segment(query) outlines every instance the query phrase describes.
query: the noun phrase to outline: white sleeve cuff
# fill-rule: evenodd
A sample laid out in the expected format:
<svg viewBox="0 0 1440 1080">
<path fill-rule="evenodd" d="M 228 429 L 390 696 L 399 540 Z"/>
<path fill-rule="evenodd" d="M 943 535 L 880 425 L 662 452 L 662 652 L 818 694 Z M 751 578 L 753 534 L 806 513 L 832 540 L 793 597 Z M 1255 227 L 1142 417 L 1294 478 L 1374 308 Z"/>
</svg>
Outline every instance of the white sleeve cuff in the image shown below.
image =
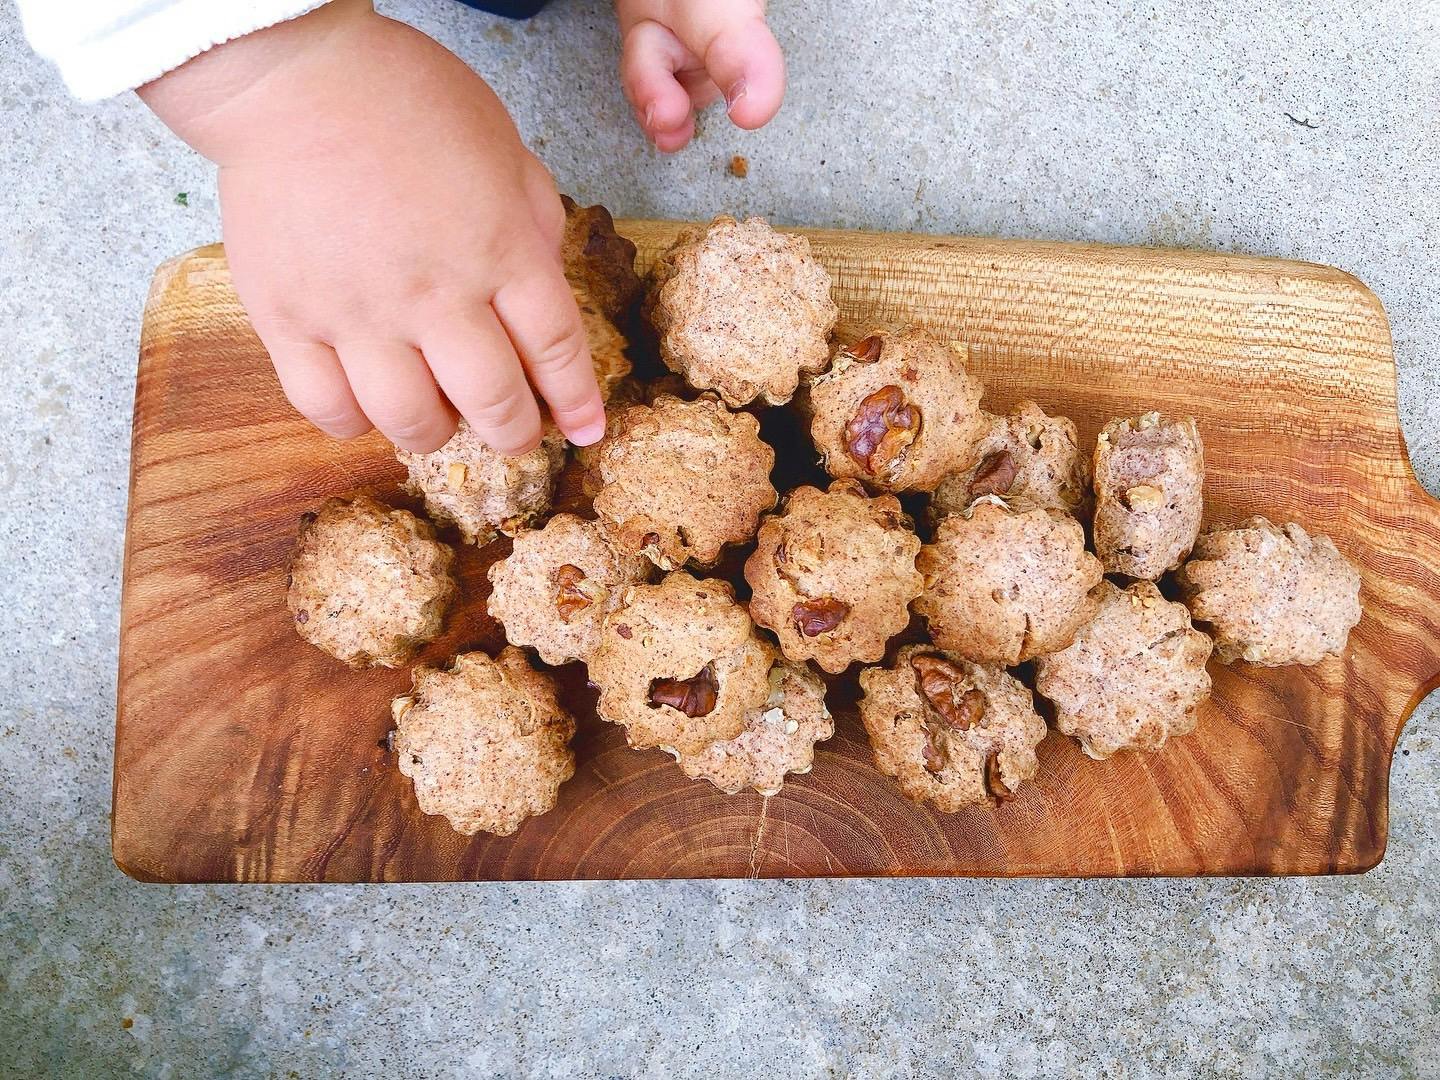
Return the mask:
<svg viewBox="0 0 1440 1080">
<path fill-rule="evenodd" d="M 19 0 L 27 35 L 36 51 L 56 64 L 72 95 L 84 101 L 96 101 L 148 83 L 212 47 L 322 7 L 329 0 Z"/>
</svg>

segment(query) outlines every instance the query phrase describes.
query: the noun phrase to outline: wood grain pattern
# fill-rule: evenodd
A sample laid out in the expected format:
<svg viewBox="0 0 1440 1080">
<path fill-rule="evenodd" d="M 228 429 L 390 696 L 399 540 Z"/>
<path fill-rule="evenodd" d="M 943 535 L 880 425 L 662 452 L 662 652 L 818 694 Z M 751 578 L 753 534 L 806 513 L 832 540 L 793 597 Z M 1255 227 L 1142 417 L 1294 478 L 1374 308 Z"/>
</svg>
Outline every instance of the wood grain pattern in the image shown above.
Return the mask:
<svg viewBox="0 0 1440 1080">
<path fill-rule="evenodd" d="M 506 839 L 465 839 L 423 814 L 383 746 L 390 698 L 409 684 L 406 671 L 352 673 L 296 638 L 282 603 L 284 564 L 299 514 L 328 495 L 362 487 L 394 499 L 400 470 L 377 435 L 344 445 L 320 437 L 288 409 L 231 290 L 222 250 L 207 247 L 161 267 L 147 308 L 137 392 L 123 607 L 113 823 L 114 858 L 132 876 L 161 881 L 316 881 L 854 875 L 1083 875 L 1304 874 L 1366 870 L 1384 854 L 1390 758 L 1404 719 L 1440 678 L 1440 508 L 1415 483 L 1399 429 L 1388 325 L 1377 300 L 1354 278 L 1322 266 L 1199 253 L 812 231 L 847 320 L 917 321 L 970 345 L 995 410 L 1027 395 L 1074 418 L 1089 441 L 1106 418 L 1150 407 L 1196 414 L 1208 445 L 1207 520 L 1233 520 L 1258 511 L 1327 533 L 1363 569 L 1365 614 L 1346 656 L 1309 669 L 1214 668 L 1215 692 L 1196 733 L 1155 754 L 1124 754 L 1097 764 L 1053 732 L 1040 747 L 1041 775 L 1013 802 L 944 816 L 910 804 L 874 768 L 853 708 L 853 677 L 832 692 L 839 727 L 808 776 L 791 779 L 778 797 L 724 796 L 683 776 L 663 753 L 629 751 L 617 729 L 597 721 L 580 667 L 561 672 L 567 698 L 581 717 L 577 773 L 555 810 Z M 467 604 L 421 660 L 437 663 L 460 647 L 498 648 L 501 636 L 484 612 L 485 566 L 507 549 L 505 541 L 462 556 Z M 646 265 L 678 226 L 624 222 Z"/>
</svg>

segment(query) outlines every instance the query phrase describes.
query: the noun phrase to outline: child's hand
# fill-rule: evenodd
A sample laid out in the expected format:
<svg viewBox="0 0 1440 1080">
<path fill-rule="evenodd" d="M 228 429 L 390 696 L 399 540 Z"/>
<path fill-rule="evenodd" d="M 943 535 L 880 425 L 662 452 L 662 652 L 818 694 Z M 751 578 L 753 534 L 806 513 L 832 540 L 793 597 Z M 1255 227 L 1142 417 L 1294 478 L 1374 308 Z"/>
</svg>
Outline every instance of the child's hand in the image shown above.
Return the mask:
<svg viewBox="0 0 1440 1080">
<path fill-rule="evenodd" d="M 686 145 L 694 134 L 695 113 L 723 95 L 731 121 L 743 129 L 756 129 L 768 122 L 779 110 L 785 87 L 784 61 L 779 46 L 765 23 L 765 0 L 615 0 L 623 39 L 621 71 L 625 92 L 644 131 L 660 150 L 673 153 Z"/>
<path fill-rule="evenodd" d="M 550 176 L 522 144 L 505 110 L 486 84 L 453 55 L 422 34 L 373 13 L 368 2 L 338 0 L 317 12 L 215 49 L 140 91 L 147 103 L 186 140 L 218 163 L 225 239 L 236 288 L 294 406 L 317 426 L 337 437 L 353 437 L 375 426 L 400 447 L 423 452 L 439 448 L 454 431 L 457 409 L 493 449 L 516 455 L 537 445 L 542 423 L 532 387 L 542 395 L 561 430 L 575 443 L 589 444 L 604 434 L 604 413 L 579 316 L 558 256 L 565 215 Z"/>
</svg>

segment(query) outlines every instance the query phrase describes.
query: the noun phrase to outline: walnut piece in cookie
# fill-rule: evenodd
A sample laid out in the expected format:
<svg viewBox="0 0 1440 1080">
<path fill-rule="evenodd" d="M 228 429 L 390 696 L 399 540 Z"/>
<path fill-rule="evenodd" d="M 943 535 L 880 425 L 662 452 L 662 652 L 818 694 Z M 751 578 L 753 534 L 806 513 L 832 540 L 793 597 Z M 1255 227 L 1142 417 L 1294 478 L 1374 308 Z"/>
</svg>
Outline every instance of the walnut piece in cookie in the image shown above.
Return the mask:
<svg viewBox="0 0 1440 1080">
<path fill-rule="evenodd" d="M 757 710 L 764 709 L 771 693 L 769 673 L 776 658 L 775 650 L 758 635 L 746 610 L 735 599 L 729 583 L 713 579 L 700 580 L 678 571 L 656 583 L 631 586 L 618 609 L 606 616 L 599 644 L 589 659 L 590 680 L 600 689 L 597 710 L 602 719 L 625 726 L 628 743 L 638 749 L 659 747 L 677 756 L 698 754 L 711 744 L 741 736 Z"/>
<path fill-rule="evenodd" d="M 768 477 L 774 465 L 774 450 L 760 438 L 758 421 L 748 413 L 732 413 L 710 394 L 690 402 L 663 394 L 650 406 L 633 406 L 623 414 L 592 456 L 586 484 L 602 528 L 617 550 L 629 554 L 643 554 L 664 570 L 676 569 L 691 561 L 702 567 L 714 564 L 725 544 L 743 542 L 755 534 L 761 513 L 773 507 L 778 496 Z"/>
<path fill-rule="evenodd" d="M 856 481 L 837 480 L 824 492 L 812 487 L 799 487 L 787 496 L 781 510 L 761 523 L 756 549 L 745 564 L 744 574 L 754 593 L 749 605 L 753 619 L 776 634 L 783 654 L 792 661 L 815 660 L 823 670 L 838 674 L 854 661 L 875 662 L 883 656 L 888 641 L 909 623 L 909 603 L 919 595 L 923 584 L 914 562 L 921 545 L 896 497 L 887 494 L 871 499 Z"/>
<path fill-rule="evenodd" d="M 1212 650 L 1211 638 L 1193 627 L 1185 605 L 1166 600 L 1152 582 L 1138 580 L 1123 590 L 1106 580 L 1100 587 L 1100 606 L 1094 618 L 1079 630 L 1070 647 L 1036 660 L 1037 692 L 1055 705 L 1057 729 L 1076 738 L 1087 755 L 1101 760 L 1122 749 L 1157 750 L 1170 737 L 1187 734 L 1195 728 L 1199 706 L 1211 692 L 1211 679 L 1205 667 Z"/>
<path fill-rule="evenodd" d="M 678 756 L 678 763 L 688 777 L 708 780 L 725 794 L 734 794 L 748 788 L 769 796 L 779 792 L 787 775 L 808 773 L 813 766 L 815 744 L 832 737 L 835 725 L 825 702 L 825 683 L 804 665 L 781 660 L 769 672 L 770 694 L 763 706 L 751 712 L 741 733 L 734 738 L 715 742 L 697 752 Z"/>
<path fill-rule="evenodd" d="M 931 638 L 941 648 L 977 662 L 1013 666 L 1070 644 L 1077 629 L 1093 615 L 1099 598 L 1090 595 L 1104 575 L 1099 561 L 1086 550 L 1084 529 L 1072 516 L 1055 509 L 1010 507 L 996 496 L 985 496 L 963 513 L 943 517 L 931 542 L 922 549 L 916 563 L 924 579 L 924 593 L 913 606 L 927 620 Z"/>
<path fill-rule="evenodd" d="M 1075 424 L 1064 416 L 1048 416 L 1035 402 L 1027 400 L 1017 404 L 1007 416 L 988 416 L 990 427 L 976 448 L 977 458 L 972 467 L 948 477 L 936 488 L 930 507 L 932 519 L 936 521 L 945 514 L 963 511 L 981 496 L 996 495 L 1012 503 L 1051 508 L 1078 515 L 1085 512 L 1090 494 L 1090 462 L 1078 445 Z"/>
<path fill-rule="evenodd" d="M 830 295 L 831 277 L 811 254 L 808 239 L 776 231 L 759 217 L 740 222 L 723 214 L 702 230 L 686 230 L 656 262 L 646 304 L 658 337 L 662 360 L 697 388 L 715 390 L 729 406 L 739 408 L 759 398 L 774 406 L 790 401 L 803 376 L 823 369 L 829 357 L 828 338 L 837 320 L 837 308 Z"/>
<path fill-rule="evenodd" d="M 565 229 L 562 240 L 562 255 L 566 276 L 572 284 L 593 298 L 601 313 L 613 323 L 621 323 L 640 296 L 643 285 L 634 270 L 635 245 L 615 232 L 613 218 L 604 206 L 579 207 L 569 196 L 561 195 L 566 215 Z"/>
<path fill-rule="evenodd" d="M 1190 558 L 1176 577 L 1194 619 L 1208 624 L 1216 641 L 1215 655 L 1223 664 L 1243 660 L 1267 666 L 1316 664 L 1326 656 L 1343 654 L 1350 630 L 1361 620 L 1360 574 L 1327 536 L 1309 534 L 1298 524 L 1275 525 L 1263 517 L 1253 517 L 1234 526 L 1214 526 L 1201 535 Z"/>
<path fill-rule="evenodd" d="M 932 491 L 946 475 L 968 469 L 976 462 L 977 446 L 989 423 L 979 407 L 983 387 L 965 371 L 966 349 L 939 340 L 918 327 L 896 331 L 878 331 L 836 353 L 829 371 L 813 379 L 807 394 L 812 438 L 830 476 L 858 479 L 877 489 Z"/>
<path fill-rule="evenodd" d="M 391 508 L 365 495 L 327 500 L 317 512 L 304 515 L 290 562 L 286 601 L 297 633 L 304 639 L 354 668 L 400 666 L 441 632 L 446 611 L 458 590 L 453 573 L 454 551 L 436 539 L 434 528 L 407 511 Z"/>
<path fill-rule="evenodd" d="M 568 744 L 575 731 L 574 719 L 559 706 L 551 677 L 531 668 L 522 651 L 509 645 L 494 659 L 480 652 L 457 655 L 448 671 L 423 666 L 414 670 L 411 694 L 394 699 L 392 713 L 397 727 L 391 739 L 401 773 L 411 778 L 421 811 L 446 817 L 457 832 L 468 835 L 483 831 L 503 836 L 513 834 L 527 818 L 545 813 L 555 806 L 559 787 L 574 774 L 575 761 Z"/>
<path fill-rule="evenodd" d="M 1108 572 L 1152 581 L 1182 564 L 1198 536 L 1203 509 L 1204 454 L 1200 435 L 1194 418 L 1167 420 L 1153 411 L 1134 418 L 1116 419 L 1107 424 L 1098 437 L 1094 465 L 1096 501 L 1093 527 L 1096 550 Z"/>
<path fill-rule="evenodd" d="M 653 566 L 645 558 L 618 554 L 604 538 L 596 524 L 570 514 L 557 514 L 540 529 L 517 533 L 511 554 L 491 565 L 488 574 L 493 589 L 487 602 L 489 613 L 503 625 L 506 638 L 512 644 L 533 647 L 545 664 L 558 665 L 588 658 L 599 642 L 604 617 L 616 608 L 628 586 L 645 580 Z"/>
<path fill-rule="evenodd" d="M 1036 711 L 1031 693 L 1024 685 L 998 667 L 979 665 L 928 646 L 905 646 L 891 666 L 866 668 L 861 674 L 860 716 L 870 739 L 877 770 L 896 779 L 903 793 L 916 802 L 931 801 L 937 810 L 950 813 L 970 804 L 1009 800 L 1024 781 L 1034 778 L 1039 767 L 1035 750 L 1046 734 L 1046 725 Z"/>
<path fill-rule="evenodd" d="M 465 542 L 483 546 L 495 538 L 498 531 L 510 536 L 550 510 L 556 478 L 564 464 L 565 441 L 558 429 L 547 419 L 540 446 L 518 457 L 503 456 L 487 446 L 463 419 L 453 437 L 440 449 L 424 455 L 396 448 L 396 457 L 409 470 L 404 490 L 423 499 L 427 515 L 441 525 L 455 525 Z"/>
</svg>

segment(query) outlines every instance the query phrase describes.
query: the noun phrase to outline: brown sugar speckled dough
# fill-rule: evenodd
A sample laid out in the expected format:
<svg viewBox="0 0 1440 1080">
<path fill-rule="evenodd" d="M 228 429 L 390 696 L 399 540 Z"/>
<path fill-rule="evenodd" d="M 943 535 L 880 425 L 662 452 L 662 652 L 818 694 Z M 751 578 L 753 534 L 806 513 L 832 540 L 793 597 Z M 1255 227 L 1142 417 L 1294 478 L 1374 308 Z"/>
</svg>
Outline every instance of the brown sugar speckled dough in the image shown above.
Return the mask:
<svg viewBox="0 0 1440 1080">
<path fill-rule="evenodd" d="M 889 494 L 871 499 L 856 481 L 838 480 L 825 492 L 806 486 L 789 493 L 780 512 L 766 519 L 760 529 L 756 549 L 745 565 L 745 577 L 754 592 L 749 606 L 755 620 L 775 633 L 785 656 L 794 661 L 815 660 L 826 672 L 840 673 L 853 661 L 875 662 L 883 656 L 887 642 L 909 624 L 909 604 L 921 593 L 922 579 L 914 564 L 921 545 L 897 499 Z"/>
<path fill-rule="evenodd" d="M 928 646 L 906 646 L 891 666 L 867 668 L 861 674 L 860 716 L 870 739 L 877 770 L 896 779 L 904 795 L 917 802 L 929 801 L 941 812 L 953 812 L 974 803 L 1009 800 L 1024 781 L 1034 778 L 1039 767 L 1035 750 L 1046 734 L 1046 725 L 1036 712 L 1030 690 L 1000 668 L 978 665 Z"/>
<path fill-rule="evenodd" d="M 520 650 L 508 646 L 494 659 L 481 652 L 458 655 L 447 671 L 423 666 L 414 670 L 411 694 L 395 699 L 391 712 L 398 726 L 391 739 L 401 773 L 412 779 L 419 808 L 426 814 L 445 816 L 456 831 L 469 836 L 481 831 L 503 836 L 513 834 L 527 818 L 549 812 L 557 801 L 559 787 L 574 774 L 574 758 L 568 744 L 575 731 L 574 719 L 559 706 L 552 679 L 531 667 Z"/>
<path fill-rule="evenodd" d="M 653 566 L 640 556 L 622 556 L 609 545 L 594 522 L 559 513 L 538 530 L 523 531 L 516 536 L 511 555 L 491 565 L 489 577 L 493 587 L 487 603 L 490 614 L 503 625 L 507 642 L 535 648 L 543 662 L 554 666 L 588 658 L 598 643 L 605 615 L 617 608 L 627 587 L 644 580 Z"/>
<path fill-rule="evenodd" d="M 549 511 L 556 478 L 564 464 L 565 442 L 559 430 L 547 421 L 540 446 L 518 457 L 508 457 L 493 451 L 462 419 L 454 436 L 440 449 L 424 455 L 396 448 L 396 457 L 409 471 L 403 489 L 424 499 L 426 513 L 440 525 L 454 525 L 467 543 L 486 545 L 500 532 L 512 535 Z"/>
<path fill-rule="evenodd" d="M 286 600 L 298 635 L 352 667 L 395 667 L 407 662 L 418 648 L 440 634 L 446 611 L 458 589 L 453 575 L 454 551 L 436 539 L 433 527 L 406 511 L 391 508 L 366 496 L 327 500 L 317 513 L 304 515 L 290 565 Z"/>
<path fill-rule="evenodd" d="M 1055 705 L 1057 729 L 1076 738 L 1087 755 L 1100 760 L 1123 749 L 1157 750 L 1169 737 L 1187 734 L 1195 728 L 1198 706 L 1210 695 L 1211 679 L 1205 667 L 1213 647 L 1209 637 L 1192 626 L 1186 606 L 1166 600 L 1153 583 L 1138 580 L 1123 590 L 1108 581 L 1101 585 L 1100 607 L 1093 619 L 1080 629 L 1069 648 L 1036 660 L 1036 691 Z"/>
<path fill-rule="evenodd" d="M 1094 466 L 1096 501 L 1093 527 L 1095 547 L 1107 572 L 1153 581 L 1182 564 L 1198 536 L 1203 511 L 1202 498 L 1204 459 L 1201 438 L 1194 418 L 1167 420 L 1153 412 L 1134 418 L 1116 419 L 1107 424 L 1098 437 Z"/>
<path fill-rule="evenodd" d="M 823 369 L 829 357 L 828 339 L 838 317 L 829 275 L 812 255 L 806 238 L 775 231 L 760 217 L 740 222 L 722 215 L 703 230 L 686 230 L 656 262 L 646 305 L 657 333 L 662 360 L 698 388 L 715 390 L 728 405 L 738 408 L 759 398 L 774 406 L 791 400 L 802 376 Z"/>
<path fill-rule="evenodd" d="M 592 455 L 586 483 L 603 530 L 620 552 L 645 555 L 664 570 L 677 569 L 690 560 L 702 567 L 715 563 L 725 544 L 745 541 L 755 534 L 761 513 L 773 507 L 778 496 L 768 477 L 774 464 L 774 450 L 760 438 L 758 421 L 749 413 L 733 413 L 709 394 L 691 403 L 663 394 L 650 406 L 631 407 L 617 420 L 614 431 Z"/>
<path fill-rule="evenodd" d="M 635 245 L 615 232 L 612 216 L 604 206 L 579 207 L 571 197 L 561 195 L 566 214 L 565 229 L 562 240 L 562 254 L 566 275 L 570 282 L 593 298 L 601 313 L 612 322 L 621 323 L 640 295 L 643 285 L 634 270 Z"/>
<path fill-rule="evenodd" d="M 1086 550 L 1084 530 L 1074 518 L 1060 510 L 1008 506 L 996 496 L 985 496 L 966 512 L 943 517 L 931 543 L 923 548 L 916 563 L 924 577 L 925 592 L 913 606 L 927 621 L 932 640 L 942 648 L 978 662 L 1012 666 L 1069 645 L 1077 629 L 1094 614 L 1097 598 L 1090 595 L 1104 575 L 1099 561 Z"/>
<path fill-rule="evenodd" d="M 1327 536 L 1309 534 L 1298 524 L 1275 525 L 1263 517 L 1253 517 L 1235 526 L 1213 527 L 1201 535 L 1190 558 L 1176 577 L 1194 618 L 1209 625 L 1216 640 L 1216 656 L 1223 664 L 1241 660 L 1268 666 L 1317 663 L 1326 656 L 1342 654 L 1350 631 L 1361 619 L 1360 574 Z"/>
<path fill-rule="evenodd" d="M 787 774 L 807 774 L 813 766 L 815 744 L 833 736 L 834 722 L 825 703 L 825 683 L 804 665 L 780 661 L 769 671 L 770 695 L 763 707 L 752 711 L 742 732 L 734 738 L 714 743 L 694 754 L 681 755 L 677 760 L 682 770 L 691 778 L 708 780 L 727 795 L 749 788 L 767 796 L 779 792 Z"/>
<path fill-rule="evenodd" d="M 965 371 L 966 350 L 941 341 L 917 327 L 894 332 L 880 331 L 837 353 L 830 370 L 812 381 L 806 404 L 811 417 L 811 436 L 828 472 L 836 478 L 856 478 L 878 489 L 932 491 L 946 475 L 967 469 L 976 461 L 977 445 L 989 422 L 979 408 L 983 387 Z"/>
<path fill-rule="evenodd" d="M 590 679 L 600 688 L 597 709 L 602 719 L 625 726 L 628 743 L 638 749 L 660 747 L 677 756 L 698 754 L 713 743 L 736 738 L 771 696 L 769 673 L 777 656 L 774 648 L 759 637 L 745 608 L 736 601 L 729 583 L 713 579 L 700 580 L 678 571 L 657 584 L 631 586 L 619 609 L 606 618 L 599 645 L 589 661 Z"/>
<path fill-rule="evenodd" d="M 1079 449 L 1075 424 L 1064 416 L 1048 416 L 1035 402 L 1027 400 L 1018 403 L 1008 416 L 988 416 L 989 429 L 977 446 L 977 461 L 969 468 L 946 478 L 935 490 L 930 509 L 933 520 L 966 509 L 980 496 L 997 495 L 1016 505 L 1023 503 L 1080 515 L 1086 511 L 1090 493 L 1090 457 Z"/>
</svg>

